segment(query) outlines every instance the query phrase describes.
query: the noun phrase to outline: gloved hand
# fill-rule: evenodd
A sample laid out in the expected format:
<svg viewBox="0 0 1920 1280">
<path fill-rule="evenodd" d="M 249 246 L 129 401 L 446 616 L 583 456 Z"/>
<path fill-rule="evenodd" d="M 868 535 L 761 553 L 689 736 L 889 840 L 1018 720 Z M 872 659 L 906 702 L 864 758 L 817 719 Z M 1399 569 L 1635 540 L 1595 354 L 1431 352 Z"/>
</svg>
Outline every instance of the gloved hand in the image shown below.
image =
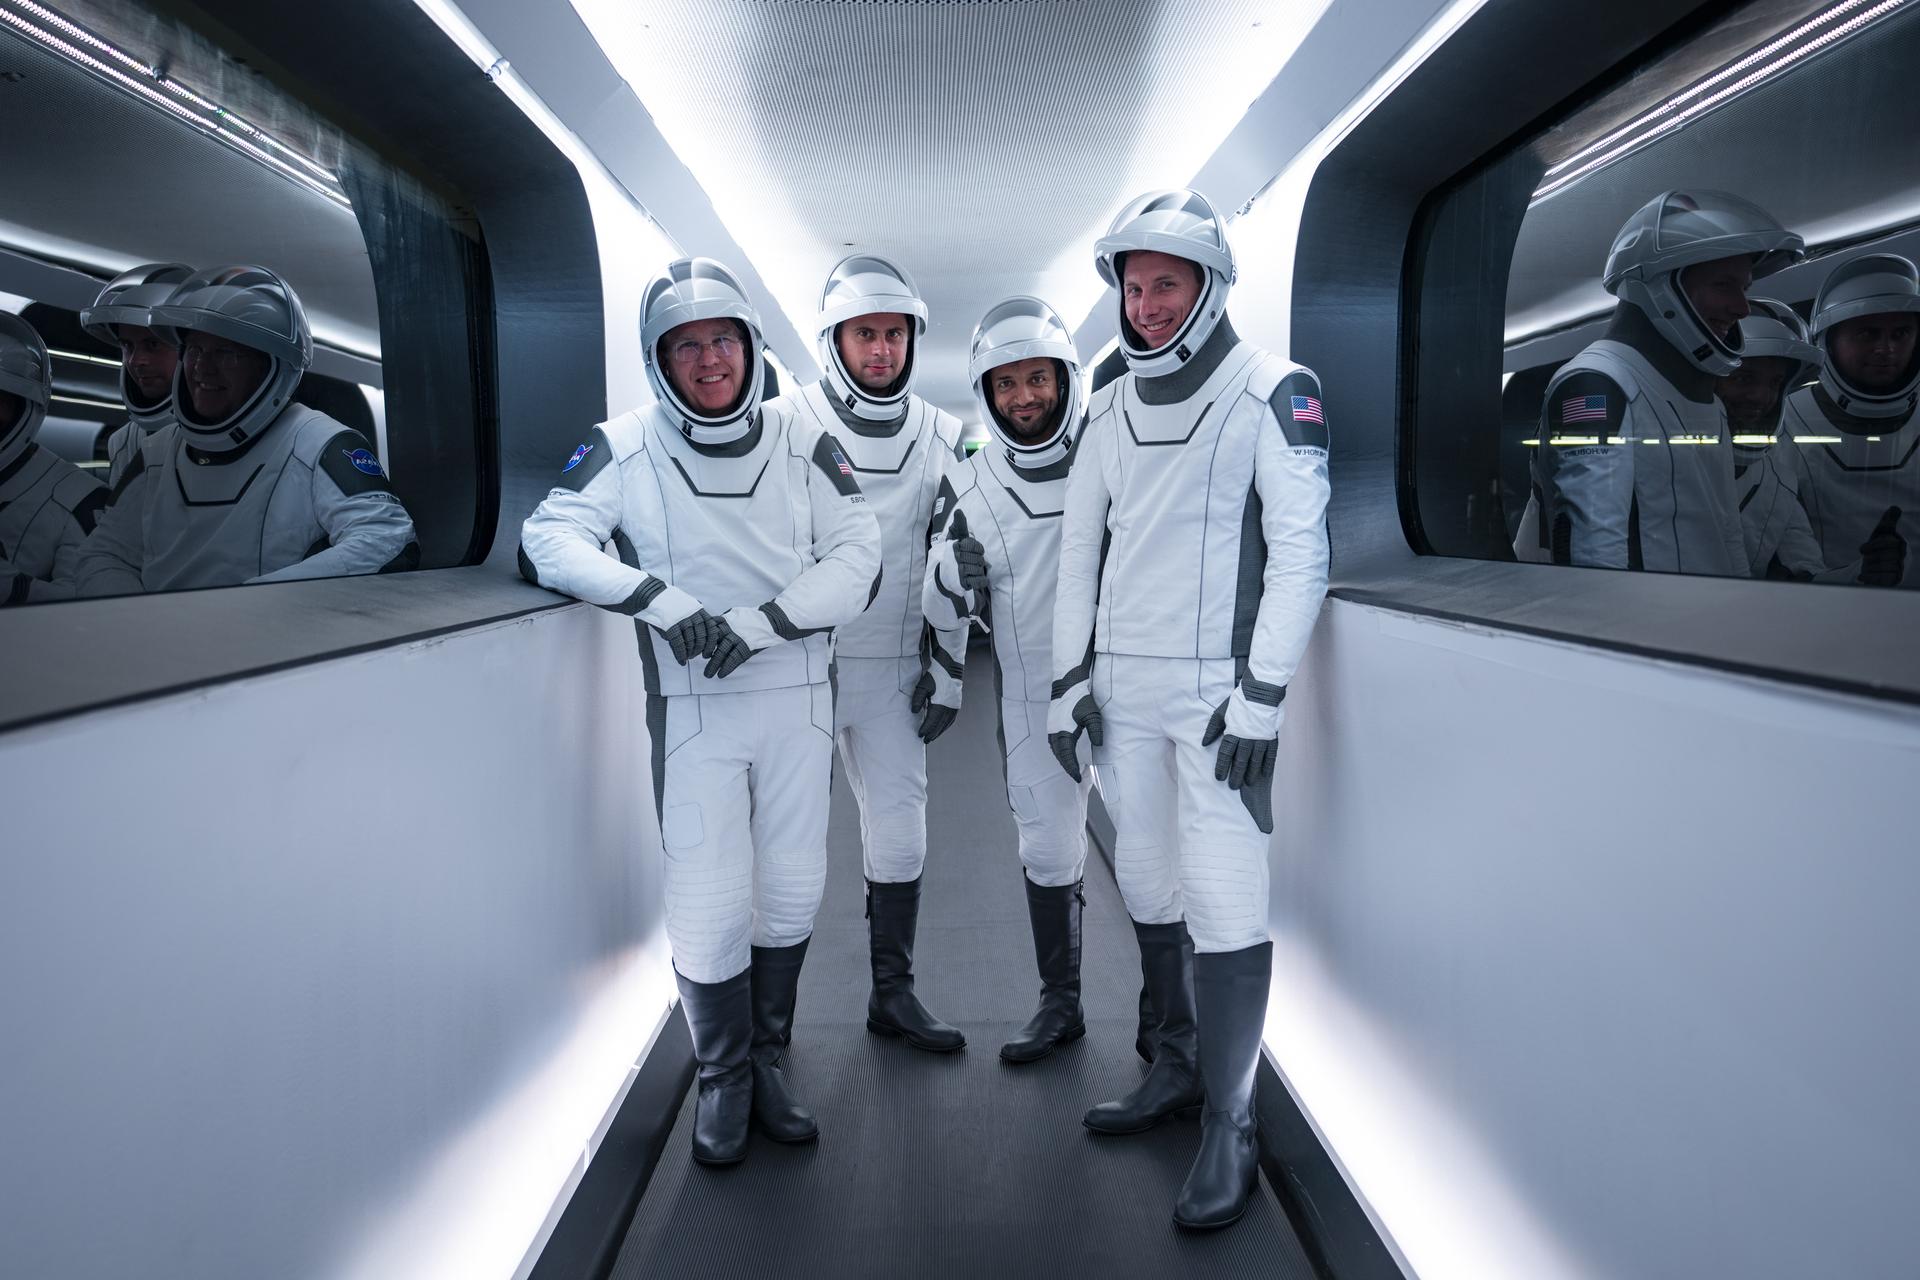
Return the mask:
<svg viewBox="0 0 1920 1280">
<path fill-rule="evenodd" d="M 923 743 L 931 743 L 949 728 L 957 716 L 958 709 L 935 700 L 937 688 L 934 675 L 924 670 L 911 692 L 910 710 L 922 716 L 917 732 Z"/>
<path fill-rule="evenodd" d="M 709 660 L 703 674 L 710 679 L 723 679 L 752 657 L 755 651 L 729 624 L 725 617 L 713 620 L 716 631 L 714 643 L 708 654 Z"/>
<path fill-rule="evenodd" d="M 984 591 L 988 589 L 988 567 L 983 544 L 970 535 L 964 513 L 956 510 L 953 515 L 949 531 L 949 540 L 953 549 L 953 556 L 961 587 L 964 591 Z"/>
<path fill-rule="evenodd" d="M 1283 715 L 1284 688 L 1248 677 L 1214 710 L 1202 739 L 1202 746 L 1220 741 L 1216 762 L 1216 777 L 1238 793 L 1262 833 L 1272 833 L 1271 784 L 1277 753 L 1277 734 Z"/>
<path fill-rule="evenodd" d="M 1892 587 L 1900 585 L 1904 577 L 1907 551 L 1906 542 L 1896 527 L 1902 516 L 1901 508 L 1891 505 L 1882 515 L 1868 538 L 1859 548 L 1862 554 L 1862 568 L 1858 580 L 1865 585 Z"/>
<path fill-rule="evenodd" d="M 718 628 L 725 624 L 702 607 L 661 630 L 668 642 L 674 659 L 684 667 L 694 656 L 711 656 L 718 637 Z"/>
<path fill-rule="evenodd" d="M 1103 717 L 1091 695 L 1089 681 L 1085 677 L 1064 688 L 1056 680 L 1048 717 L 1048 743 L 1065 772 L 1077 783 L 1083 779 L 1077 755 L 1078 738 L 1083 730 L 1094 746 L 1103 745 Z"/>
</svg>

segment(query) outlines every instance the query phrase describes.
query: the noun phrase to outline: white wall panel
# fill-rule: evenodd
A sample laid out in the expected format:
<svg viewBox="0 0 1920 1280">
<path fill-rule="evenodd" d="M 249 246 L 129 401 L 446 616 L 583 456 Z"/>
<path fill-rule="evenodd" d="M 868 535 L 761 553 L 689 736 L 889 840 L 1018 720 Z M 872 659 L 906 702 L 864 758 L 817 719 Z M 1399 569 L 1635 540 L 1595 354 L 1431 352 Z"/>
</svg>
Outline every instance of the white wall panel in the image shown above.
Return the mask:
<svg viewBox="0 0 1920 1280">
<path fill-rule="evenodd" d="M 0 1014 L 6 1157 L 0 1168 L 0 1229 L 9 1274 L 41 1276 L 512 1275 L 664 1013 L 672 983 L 661 925 L 643 698 L 630 623 L 582 606 L 0 736 L 8 829 L 18 834 L 0 864 Z"/>
<path fill-rule="evenodd" d="M 1911 925 L 1920 885 L 1911 799 L 1920 767 L 1920 713 L 1332 601 L 1291 691 L 1277 790 L 1273 888 L 1276 982 L 1267 1042 L 1290 1085 L 1410 1267 L 1423 1278 L 1899 1276 L 1914 1273 L 1907 1218 L 1920 1186 L 1913 1062 L 1920 1061 L 1920 936 Z"/>
</svg>

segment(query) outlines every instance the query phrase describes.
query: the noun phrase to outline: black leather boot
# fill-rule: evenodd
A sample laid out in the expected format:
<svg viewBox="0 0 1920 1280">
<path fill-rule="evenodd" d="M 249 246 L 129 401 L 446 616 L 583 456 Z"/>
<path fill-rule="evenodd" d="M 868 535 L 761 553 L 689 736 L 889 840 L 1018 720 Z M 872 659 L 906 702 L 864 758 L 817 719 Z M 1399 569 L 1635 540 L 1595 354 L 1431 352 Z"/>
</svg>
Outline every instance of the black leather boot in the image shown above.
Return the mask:
<svg viewBox="0 0 1920 1280">
<path fill-rule="evenodd" d="M 870 926 L 870 952 L 873 986 L 869 1001 L 867 1026 L 870 1031 L 884 1036 L 904 1038 L 913 1047 L 935 1052 L 951 1052 L 965 1047 L 966 1039 L 958 1029 L 935 1019 L 915 997 L 911 955 L 915 939 L 921 880 L 902 883 L 868 882 L 867 914 Z"/>
<path fill-rule="evenodd" d="M 704 1165 L 731 1165 L 745 1157 L 754 1090 L 749 1058 L 752 1023 L 749 969 L 719 983 L 697 983 L 676 972 L 683 1012 L 688 1023 L 698 1066 L 698 1087 L 692 1136 L 693 1158 Z"/>
<path fill-rule="evenodd" d="M 1154 1060 L 1155 1052 L 1154 1046 L 1159 1020 L 1153 1009 L 1149 989 L 1143 984 L 1139 997 L 1138 1022 L 1135 1045 L 1136 1054 L 1149 1064 Z"/>
<path fill-rule="evenodd" d="M 1081 1038 L 1086 1033 L 1081 1002 L 1081 918 L 1084 899 L 1081 883 L 1055 887 L 1039 886 L 1023 875 L 1042 990 L 1038 1010 L 1020 1032 L 1000 1049 L 1000 1057 L 1011 1063 L 1027 1063 L 1046 1057 L 1061 1045 Z"/>
<path fill-rule="evenodd" d="M 1259 1164 L 1254 1089 L 1271 974 L 1272 943 L 1268 942 L 1237 951 L 1196 956 L 1194 965 L 1200 1057 L 1206 1088 L 1201 1147 L 1175 1205 L 1174 1221 L 1190 1230 L 1225 1227 L 1241 1218 L 1257 1186 Z"/>
<path fill-rule="evenodd" d="M 809 939 L 785 948 L 751 948 L 752 1037 L 751 1060 L 753 1121 L 765 1135 L 776 1141 L 794 1144 L 817 1139 L 819 1130 L 813 1113 L 797 1101 L 782 1061 L 790 1040 L 800 974 Z"/>
<path fill-rule="evenodd" d="M 1155 1009 L 1160 1016 L 1152 1065 L 1138 1087 L 1121 1099 L 1096 1105 L 1084 1115 L 1083 1123 L 1096 1133 L 1114 1135 L 1137 1133 L 1151 1128 L 1169 1115 L 1198 1107 L 1202 1100 L 1195 1032 L 1192 942 L 1183 921 L 1151 925 L 1133 922 L 1141 951 L 1142 971 Z"/>
</svg>

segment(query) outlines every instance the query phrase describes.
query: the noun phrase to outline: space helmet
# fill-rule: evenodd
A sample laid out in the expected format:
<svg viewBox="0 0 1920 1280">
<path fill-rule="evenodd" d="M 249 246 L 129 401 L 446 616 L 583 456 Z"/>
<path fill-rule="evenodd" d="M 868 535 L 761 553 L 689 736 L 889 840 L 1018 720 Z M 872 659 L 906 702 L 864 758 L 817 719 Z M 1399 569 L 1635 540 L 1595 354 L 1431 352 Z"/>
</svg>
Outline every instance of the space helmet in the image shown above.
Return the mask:
<svg viewBox="0 0 1920 1280">
<path fill-rule="evenodd" d="M 686 438 L 702 445 L 723 445 L 742 439 L 751 430 L 762 399 L 766 367 L 761 319 L 737 277 L 723 264 L 707 257 L 675 259 L 648 285 L 639 317 L 646 373 L 653 392 Z M 687 403 L 674 386 L 666 363 L 671 357 L 660 349 L 668 332 L 682 325 L 709 319 L 731 319 L 741 324 L 746 332 L 743 388 L 732 404 L 717 413 L 707 413 Z"/>
<path fill-rule="evenodd" d="M 887 422 L 900 417 L 910 393 L 916 369 L 919 343 L 927 326 L 928 310 L 909 273 L 885 257 L 865 252 L 846 256 L 832 270 L 823 289 L 817 327 L 821 363 L 834 396 L 851 412 L 868 421 Z M 883 392 L 865 388 L 846 367 L 838 343 L 839 325 L 856 317 L 879 313 L 900 313 L 913 320 L 904 370 Z"/>
<path fill-rule="evenodd" d="M 1920 391 L 1920 343 L 1904 377 L 1895 387 L 1871 393 L 1854 386 L 1839 373 L 1831 356 L 1831 332 L 1841 322 L 1869 315 L 1920 312 L 1920 273 L 1913 262 L 1899 255 L 1876 253 L 1854 257 L 1835 268 L 1817 292 L 1808 333 L 1821 354 L 1820 385 L 1839 408 L 1852 415 L 1871 418 L 1899 416 L 1911 410 Z"/>
<path fill-rule="evenodd" d="M 1237 276 L 1233 253 L 1225 233 L 1225 222 L 1205 196 L 1190 189 L 1151 191 L 1128 202 L 1115 217 L 1106 235 L 1095 242 L 1096 266 L 1102 279 L 1114 290 L 1120 349 L 1131 372 L 1144 377 L 1158 377 L 1177 370 L 1202 348 L 1226 312 L 1228 296 Z M 1123 288 L 1124 256 L 1131 251 L 1154 251 L 1189 260 L 1202 268 L 1204 281 L 1192 310 L 1179 330 L 1166 343 L 1150 349 L 1127 321 Z"/>
<path fill-rule="evenodd" d="M 52 392 L 51 362 L 47 347 L 37 330 L 20 315 L 0 312 L 0 390 L 18 397 L 22 402 L 20 415 L 0 437 L 0 469 L 12 464 L 32 443 L 47 412 Z"/>
<path fill-rule="evenodd" d="M 1078 354 L 1067 328 L 1053 308 L 1035 296 L 1019 295 L 1004 300 L 991 307 L 973 331 L 967 372 L 983 420 L 1017 467 L 1040 468 L 1064 457 L 1072 447 L 1084 411 L 1084 380 Z M 986 386 L 986 377 L 994 368 L 1032 358 L 1047 358 L 1057 362 L 1064 374 L 1050 432 L 1037 441 L 1020 441 L 1002 419 Z"/>
<path fill-rule="evenodd" d="M 187 263 L 147 263 L 120 273 L 103 287 L 93 303 L 79 312 L 79 320 L 86 333 L 111 347 L 118 348 L 121 342 L 115 326 L 152 328 L 151 310 L 169 300 L 178 286 L 195 274 Z M 146 401 L 122 364 L 120 375 L 120 394 L 135 428 L 149 433 L 173 421 L 174 393 L 172 385 L 155 401 Z"/>
<path fill-rule="evenodd" d="M 207 269 L 181 282 L 165 302 L 152 308 L 150 326 L 183 347 L 190 332 L 205 332 L 267 355 L 271 363 L 266 376 L 245 402 L 217 423 L 196 415 L 185 384 L 187 363 L 183 357 L 174 380 L 174 415 L 190 443 L 204 452 L 225 452 L 240 448 L 263 433 L 291 403 L 294 390 L 312 362 L 313 340 L 299 297 L 279 275 L 261 266 L 235 265 Z"/>
</svg>

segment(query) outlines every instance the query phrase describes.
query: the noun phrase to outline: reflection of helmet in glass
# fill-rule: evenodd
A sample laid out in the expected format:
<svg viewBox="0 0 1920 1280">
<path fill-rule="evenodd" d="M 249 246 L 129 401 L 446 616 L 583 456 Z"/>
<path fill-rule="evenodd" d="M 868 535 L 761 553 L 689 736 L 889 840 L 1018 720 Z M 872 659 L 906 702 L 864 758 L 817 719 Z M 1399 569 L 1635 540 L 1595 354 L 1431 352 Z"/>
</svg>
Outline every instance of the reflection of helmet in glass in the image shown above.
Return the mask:
<svg viewBox="0 0 1920 1280">
<path fill-rule="evenodd" d="M 179 285 L 194 274 L 192 267 L 178 262 L 142 264 L 121 273 L 103 287 L 93 304 L 78 313 L 84 332 L 115 349 L 121 342 L 115 326 L 152 328 L 152 309 L 167 302 Z M 137 429 L 148 433 L 173 420 L 173 387 L 151 403 L 146 402 L 123 365 L 120 376 L 121 396 Z"/>
<path fill-rule="evenodd" d="M 968 373 L 983 419 L 997 441 L 1004 446 L 1015 464 L 1027 468 L 1044 467 L 1064 456 L 1070 450 L 1083 410 L 1083 376 L 1077 352 L 1065 324 L 1047 302 L 1025 295 L 1007 299 L 990 308 L 973 332 Z M 1018 439 L 1000 416 L 986 383 L 988 374 L 998 367 L 1032 358 L 1052 359 L 1064 374 L 1050 430 L 1044 437 L 1029 442 Z"/>
<path fill-rule="evenodd" d="M 925 332 L 929 312 L 910 275 L 891 260 L 869 253 L 857 253 L 845 258 L 831 270 L 822 294 L 818 324 L 818 338 L 821 360 L 830 387 L 841 404 L 858 416 L 871 421 L 889 422 L 901 416 L 912 385 L 920 336 Z M 838 326 L 859 316 L 890 313 L 906 315 L 912 321 L 905 366 L 897 378 L 887 387 L 877 392 L 862 385 L 846 367 L 838 345 Z"/>
<path fill-rule="evenodd" d="M 650 386 L 688 440 L 707 445 L 727 444 L 743 438 L 750 430 L 761 402 L 765 365 L 760 317 L 739 281 L 726 266 L 708 257 L 677 259 L 649 284 L 641 307 L 640 326 L 644 362 Z M 745 386 L 732 405 L 717 414 L 706 414 L 687 403 L 673 386 L 661 344 L 670 331 L 682 325 L 709 319 L 731 319 L 746 328 L 748 350 L 744 364 Z"/>
<path fill-rule="evenodd" d="M 1820 350 L 1809 341 L 1807 325 L 1791 307 L 1776 300 L 1759 297 L 1749 297 L 1750 314 L 1739 322 L 1743 358 L 1776 358 L 1788 360 L 1795 366 L 1789 373 L 1784 386 L 1790 389 L 1804 383 L 1820 363 Z"/>
<path fill-rule="evenodd" d="M 0 437 L 0 467 L 11 464 L 32 442 L 47 411 L 52 391 L 51 363 L 45 342 L 31 324 L 18 315 L 0 312 L 0 392 L 10 393 L 21 400 L 21 411 L 13 424 Z"/>
<path fill-rule="evenodd" d="M 175 417 L 192 445 L 209 453 L 237 449 L 265 431 L 291 403 L 293 391 L 312 362 L 311 331 L 297 295 L 279 275 L 259 266 L 238 265 L 208 269 L 182 282 L 167 301 L 151 309 L 150 327 L 182 347 L 190 333 L 203 332 L 265 354 L 271 362 L 267 375 L 248 399 L 220 422 L 205 421 L 193 411 L 191 397 L 185 393 L 186 360 L 177 367 L 174 385 Z"/>
<path fill-rule="evenodd" d="M 1871 315 L 1920 312 L 1920 274 L 1912 260 L 1893 254 L 1863 254 L 1841 264 L 1829 274 L 1816 296 L 1809 331 L 1821 354 L 1821 386 L 1838 407 L 1859 417 L 1894 417 L 1913 408 L 1920 385 L 1920 345 L 1903 378 L 1894 388 L 1871 393 L 1855 387 L 1839 373 L 1831 356 L 1831 338 L 1834 327 L 1845 321 Z"/>
<path fill-rule="evenodd" d="M 1713 333 L 1702 320 L 1680 286 L 1679 272 L 1695 264 L 1736 256 L 1749 256 L 1755 281 L 1804 257 L 1804 243 L 1769 214 L 1743 198 L 1723 191 L 1667 191 L 1646 203 L 1628 219 L 1616 236 L 1605 266 L 1602 282 L 1608 291 L 1640 310 L 1668 342 L 1696 367 L 1718 378 L 1737 368 L 1740 355 L 1738 328 L 1729 338 Z"/>
<path fill-rule="evenodd" d="M 1130 201 L 1116 214 L 1107 234 L 1096 243 L 1096 266 L 1103 280 L 1115 290 L 1120 349 L 1132 373 L 1152 378 L 1175 371 L 1200 350 L 1224 315 L 1231 286 L 1236 278 L 1236 268 L 1222 219 L 1205 196 L 1192 190 L 1151 191 Z M 1185 259 L 1202 268 L 1202 287 L 1193 309 L 1179 331 L 1163 345 L 1149 349 L 1127 320 L 1123 288 L 1124 256 L 1131 251 L 1154 251 Z"/>
</svg>

